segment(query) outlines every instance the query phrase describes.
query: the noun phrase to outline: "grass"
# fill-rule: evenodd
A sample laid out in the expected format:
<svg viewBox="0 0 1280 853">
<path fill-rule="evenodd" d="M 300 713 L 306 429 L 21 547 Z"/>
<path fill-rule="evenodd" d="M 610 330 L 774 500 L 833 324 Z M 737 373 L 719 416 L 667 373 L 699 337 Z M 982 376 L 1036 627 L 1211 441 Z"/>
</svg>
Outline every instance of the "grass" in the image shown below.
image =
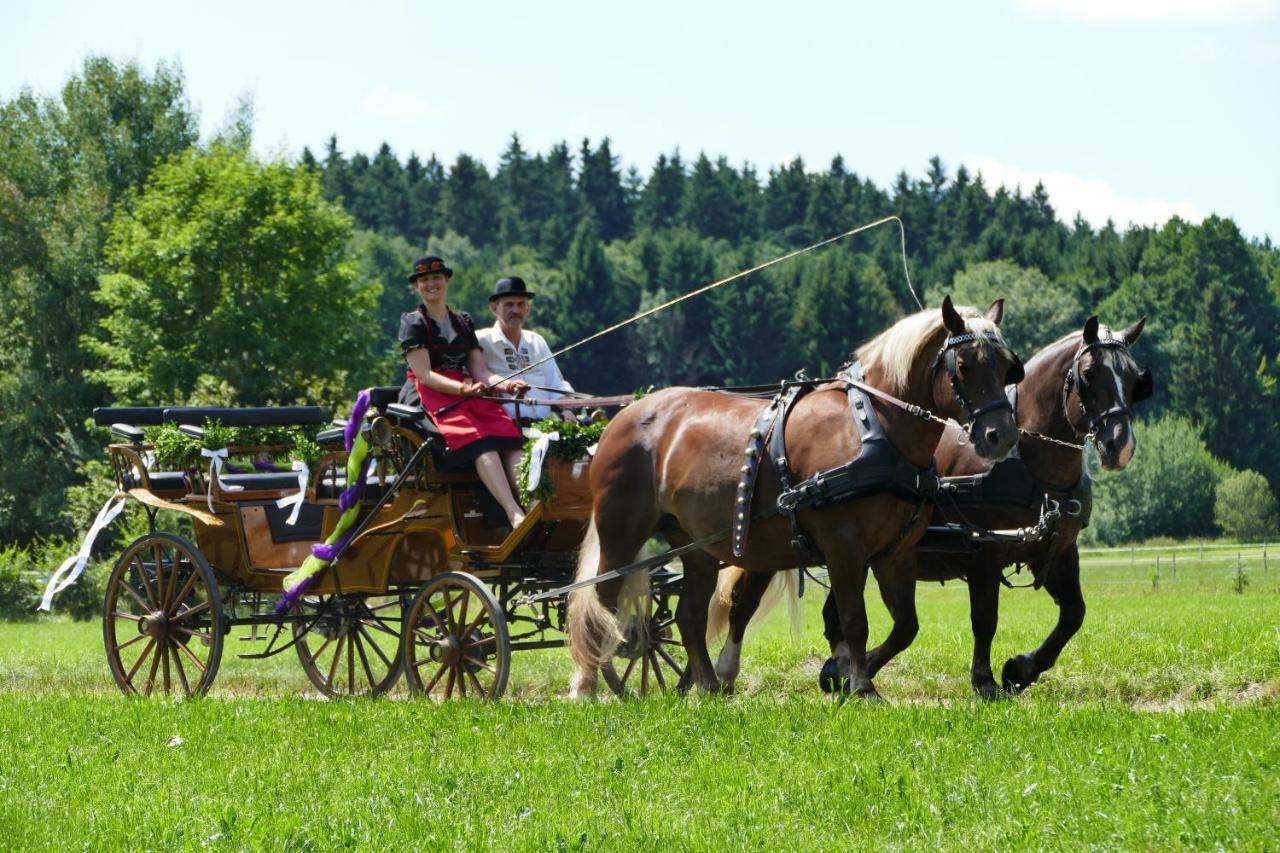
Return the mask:
<svg viewBox="0 0 1280 853">
<path fill-rule="evenodd" d="M 806 598 L 805 637 L 792 639 L 779 613 L 746 645 L 740 696 L 655 699 L 575 705 L 560 700 L 570 668 L 563 650 L 519 653 L 507 699 L 496 704 L 315 700 L 294 657 L 242 662 L 234 653 L 254 646 L 231 636 L 212 695 L 201 701 L 124 700 L 105 672 L 98 625 L 57 622 L 0 626 L 0 846 L 18 848 L 365 848 L 394 843 L 429 848 L 581 849 L 891 847 L 1217 847 L 1275 849 L 1280 834 L 1280 566 L 1251 569 L 1242 595 L 1232 586 L 1235 558 L 1179 559 L 1178 576 L 1152 586 L 1150 566 L 1119 551 L 1091 556 L 1083 569 L 1090 615 L 1057 666 L 1024 696 L 992 705 L 974 703 L 968 690 L 969 628 L 964 585 L 920 588 L 921 636 L 877 681 L 889 705 L 830 702 L 814 685 L 822 649 L 815 589 Z M 1056 608 L 1043 592 L 1007 591 L 993 662 L 1034 647 L 1052 625 Z M 870 605 L 875 637 L 889 626 L 877 600 Z"/>
</svg>

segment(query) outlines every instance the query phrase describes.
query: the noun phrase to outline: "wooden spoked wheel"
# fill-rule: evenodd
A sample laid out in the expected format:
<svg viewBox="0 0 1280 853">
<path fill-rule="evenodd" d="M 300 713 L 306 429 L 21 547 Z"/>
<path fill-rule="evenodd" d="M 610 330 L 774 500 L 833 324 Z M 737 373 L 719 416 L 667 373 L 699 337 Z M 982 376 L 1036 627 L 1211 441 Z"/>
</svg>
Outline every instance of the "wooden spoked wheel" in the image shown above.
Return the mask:
<svg viewBox="0 0 1280 853">
<path fill-rule="evenodd" d="M 610 689 L 618 696 L 644 696 L 678 689 L 687 667 L 687 658 L 666 595 L 652 599 L 650 617 L 646 631 L 632 630 L 626 633 L 616 652 L 612 668 L 606 666 L 602 673 Z"/>
<path fill-rule="evenodd" d="M 310 681 L 326 696 L 377 696 L 389 691 L 399 678 L 402 668 L 401 645 L 404 603 L 400 596 L 371 596 L 363 594 L 347 594 L 339 596 L 306 596 L 295 609 L 294 616 L 303 620 L 294 622 L 293 628 L 298 656 Z"/>
<path fill-rule="evenodd" d="M 115 681 L 124 693 L 150 696 L 155 693 L 189 696 L 203 694 L 212 684 L 220 663 L 224 634 L 222 606 L 213 572 L 194 544 L 169 533 L 151 533 L 137 540 L 127 549 L 109 574 L 104 604 L 103 633 L 108 661 Z"/>
<path fill-rule="evenodd" d="M 510 645 L 504 612 L 486 585 L 469 573 L 449 572 L 434 577 L 415 599 L 405 620 L 404 659 L 406 679 L 412 693 L 439 699 L 462 697 L 497 699 L 505 691 L 510 669 Z"/>
</svg>

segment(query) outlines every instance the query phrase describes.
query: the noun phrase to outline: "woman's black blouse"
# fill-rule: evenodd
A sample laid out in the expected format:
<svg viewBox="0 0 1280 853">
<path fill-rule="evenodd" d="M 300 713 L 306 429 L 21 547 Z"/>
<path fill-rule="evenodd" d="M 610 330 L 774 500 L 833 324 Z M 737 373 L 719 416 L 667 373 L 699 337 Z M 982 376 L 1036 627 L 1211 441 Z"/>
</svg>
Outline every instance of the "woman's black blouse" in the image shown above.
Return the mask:
<svg viewBox="0 0 1280 853">
<path fill-rule="evenodd" d="M 460 371 L 467 373 L 468 354 L 473 349 L 479 349 L 474 320 L 465 312 L 448 311 L 456 335 L 451 342 L 444 339 L 437 324 L 426 312 L 422 305 L 417 310 L 402 314 L 399 337 L 404 356 L 414 349 L 427 348 L 434 371 Z"/>
</svg>

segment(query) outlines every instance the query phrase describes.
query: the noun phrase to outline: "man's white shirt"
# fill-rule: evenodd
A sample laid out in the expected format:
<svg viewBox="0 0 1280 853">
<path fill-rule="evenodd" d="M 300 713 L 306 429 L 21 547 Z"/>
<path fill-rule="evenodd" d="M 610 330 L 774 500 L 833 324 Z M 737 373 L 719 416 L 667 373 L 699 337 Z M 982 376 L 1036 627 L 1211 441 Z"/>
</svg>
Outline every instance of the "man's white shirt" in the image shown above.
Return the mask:
<svg viewBox="0 0 1280 853">
<path fill-rule="evenodd" d="M 493 326 L 478 332 L 477 335 L 488 369 L 502 377 L 550 356 L 551 350 L 542 335 L 523 329 L 518 344 L 513 344 L 503 333 L 497 322 Z M 563 392 L 572 392 L 573 388 L 564 378 L 554 360 L 550 360 L 518 376 L 533 386 L 542 386 L 530 390 L 529 397 L 542 400 L 558 399 L 564 396 Z M 546 405 L 536 406 L 520 404 L 519 417 L 541 419 L 552 415 L 551 409 Z M 504 409 L 514 418 L 516 414 L 516 404 L 504 404 Z M 541 388 L 560 389 L 560 391 L 548 391 Z"/>
</svg>

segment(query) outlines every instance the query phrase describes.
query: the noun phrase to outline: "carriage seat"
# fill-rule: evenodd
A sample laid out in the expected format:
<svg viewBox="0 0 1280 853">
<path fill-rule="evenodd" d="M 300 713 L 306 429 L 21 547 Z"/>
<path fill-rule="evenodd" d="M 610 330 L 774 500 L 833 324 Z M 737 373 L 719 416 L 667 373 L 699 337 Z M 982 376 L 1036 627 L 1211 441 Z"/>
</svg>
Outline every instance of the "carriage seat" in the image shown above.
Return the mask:
<svg viewBox="0 0 1280 853">
<path fill-rule="evenodd" d="M 152 492 L 179 492 L 186 493 L 189 488 L 185 474 L 181 471 L 176 472 L 159 471 L 147 473 L 147 480 Z M 122 487 L 126 490 L 143 487 L 143 481 L 131 470 L 127 470 L 122 477 Z"/>
<path fill-rule="evenodd" d="M 474 461 L 459 461 L 448 449 L 443 437 L 438 428 L 422 407 L 399 403 L 391 403 L 386 406 L 386 416 L 394 421 L 400 426 L 415 432 L 424 438 L 428 445 L 433 467 L 436 472 L 451 474 L 474 473 Z"/>
</svg>

